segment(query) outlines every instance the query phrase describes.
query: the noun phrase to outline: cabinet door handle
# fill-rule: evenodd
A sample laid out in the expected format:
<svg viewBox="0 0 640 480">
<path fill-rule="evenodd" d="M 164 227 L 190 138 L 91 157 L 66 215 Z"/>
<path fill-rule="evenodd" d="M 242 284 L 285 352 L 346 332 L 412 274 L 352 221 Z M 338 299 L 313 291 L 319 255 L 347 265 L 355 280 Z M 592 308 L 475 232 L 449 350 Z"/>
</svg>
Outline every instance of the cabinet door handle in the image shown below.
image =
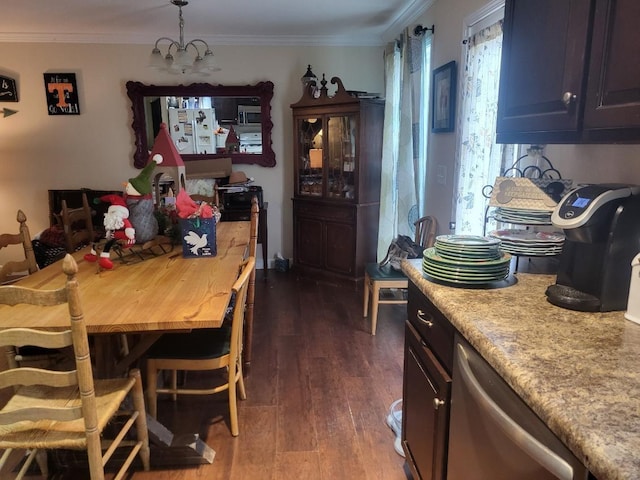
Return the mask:
<svg viewBox="0 0 640 480">
<path fill-rule="evenodd" d="M 576 95 L 569 91 L 568 91 L 564 93 L 562 97 L 562 101 L 568 111 L 572 109 L 577 99 Z"/>
<path fill-rule="evenodd" d="M 417 314 L 416 316 L 419 322 L 425 325 L 429 328 L 433 327 L 433 321 L 431 320 L 431 316 L 428 316 L 428 319 L 426 313 L 420 309 L 418 309 Z"/>
<path fill-rule="evenodd" d="M 442 407 L 445 403 L 445 401 L 438 398 L 434 398 L 433 402 L 435 411 L 436 410 L 438 410 L 441 405 Z"/>
</svg>

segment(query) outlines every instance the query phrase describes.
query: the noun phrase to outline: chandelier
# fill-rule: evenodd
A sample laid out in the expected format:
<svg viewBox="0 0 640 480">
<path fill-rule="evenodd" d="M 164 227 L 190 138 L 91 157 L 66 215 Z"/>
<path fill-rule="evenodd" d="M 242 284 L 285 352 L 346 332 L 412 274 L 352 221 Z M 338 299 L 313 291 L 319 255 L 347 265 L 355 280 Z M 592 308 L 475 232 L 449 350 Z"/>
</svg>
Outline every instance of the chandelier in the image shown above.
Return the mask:
<svg viewBox="0 0 640 480">
<path fill-rule="evenodd" d="M 179 10 L 179 42 L 167 37 L 162 37 L 156 40 L 154 48 L 151 53 L 149 66 L 153 68 L 175 74 L 198 73 L 202 73 L 206 74 L 210 72 L 219 71 L 220 69 L 216 64 L 213 53 L 206 42 L 201 39 L 194 39 L 186 43 L 184 41 L 184 21 L 182 11 L 182 7 L 187 5 L 189 1 L 181 0 L 169 0 L 172 4 L 178 6 Z M 166 55 L 162 54 L 158 44 L 164 41 L 169 42 Z M 196 52 L 187 51 L 189 47 Z"/>
</svg>

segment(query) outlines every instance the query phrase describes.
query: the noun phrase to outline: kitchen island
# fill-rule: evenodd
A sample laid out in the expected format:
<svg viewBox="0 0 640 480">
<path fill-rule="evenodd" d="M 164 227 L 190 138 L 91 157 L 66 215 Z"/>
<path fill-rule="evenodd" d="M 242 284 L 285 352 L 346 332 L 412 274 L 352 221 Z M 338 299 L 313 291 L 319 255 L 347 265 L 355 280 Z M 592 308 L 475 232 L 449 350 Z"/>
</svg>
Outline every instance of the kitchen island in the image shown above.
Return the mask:
<svg viewBox="0 0 640 480">
<path fill-rule="evenodd" d="M 550 304 L 545 297 L 545 288 L 555 282 L 555 275 L 516 273 L 517 282 L 511 286 L 495 289 L 477 289 L 457 288 L 437 284 L 425 279 L 419 260 L 403 260 L 402 268 L 406 275 L 548 426 L 573 452 L 599 480 L 628 480 L 640 478 L 640 326 L 624 318 L 623 312 L 589 313 L 571 311 Z"/>
</svg>

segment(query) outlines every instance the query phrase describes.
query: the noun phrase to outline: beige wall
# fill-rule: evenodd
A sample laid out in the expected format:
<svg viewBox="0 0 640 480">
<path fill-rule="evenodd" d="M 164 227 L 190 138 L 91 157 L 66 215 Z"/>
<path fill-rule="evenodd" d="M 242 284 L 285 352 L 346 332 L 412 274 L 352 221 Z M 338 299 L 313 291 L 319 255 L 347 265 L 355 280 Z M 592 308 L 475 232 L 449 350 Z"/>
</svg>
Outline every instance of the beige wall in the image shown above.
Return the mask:
<svg viewBox="0 0 640 480">
<path fill-rule="evenodd" d="M 292 257 L 292 223 L 291 198 L 293 189 L 291 115 L 289 105 L 296 102 L 301 94 L 300 78 L 310 62 L 316 75 L 339 76 L 347 89 L 381 92 L 383 88 L 382 47 L 263 47 L 229 46 L 213 48 L 222 70 L 209 77 L 178 77 L 155 72 L 145 67 L 151 46 L 130 45 L 22 44 L 0 43 L 0 74 L 18 79 L 18 103 L 0 103 L 0 108 L 10 108 L 20 112 L 7 118 L 0 117 L 0 232 L 16 231 L 15 213 L 19 207 L 26 213 L 32 236 L 48 226 L 48 189 L 75 188 L 120 189 L 122 182 L 138 173 L 133 166 L 133 137 L 130 126 L 132 119 L 125 84 L 129 79 L 156 84 L 172 84 L 200 82 L 229 85 L 244 85 L 269 80 L 275 84 L 272 105 L 273 143 L 277 164 L 273 169 L 239 164 L 233 167 L 244 171 L 264 188 L 264 197 L 269 203 L 269 258 L 279 251 L 286 257 Z M 75 72 L 77 77 L 81 116 L 48 116 L 46 107 L 43 78 L 43 72 Z M 0 263 L 12 256 L 4 250 L 0 252 Z"/>
<path fill-rule="evenodd" d="M 548 145 L 545 150 L 545 154 L 562 174 L 564 178 L 570 178 L 578 182 L 619 182 L 640 183 L 640 146 L 600 145 L 596 146 L 574 145 Z M 462 41 L 466 20 L 476 12 L 486 7 L 490 2 L 483 0 L 437 0 L 435 4 L 426 11 L 420 19 L 420 23 L 427 25 L 435 24 L 435 34 L 433 39 L 432 66 L 436 68 L 452 60 L 458 62 L 458 74 L 462 60 Z M 449 233 L 448 224 L 454 218 L 453 205 L 453 196 L 456 174 L 455 169 L 456 133 L 447 133 L 431 134 L 429 141 L 429 164 L 427 184 L 427 201 L 426 210 L 428 214 L 434 214 L 438 219 L 440 226 L 440 233 Z M 446 185 L 437 184 L 435 180 L 437 165 L 445 165 L 447 173 Z"/>
<path fill-rule="evenodd" d="M 132 166 L 133 138 L 130 128 L 131 112 L 124 88 L 127 80 L 159 84 L 190 83 L 194 81 L 227 84 L 249 84 L 269 79 L 275 85 L 272 112 L 274 126 L 273 142 L 277 163 L 275 168 L 236 165 L 265 188 L 265 200 L 269 202 L 269 258 L 279 251 L 288 258 L 293 254 L 291 199 L 293 189 L 291 117 L 289 105 L 297 101 L 301 93 L 299 79 L 310 62 L 316 75 L 339 76 L 347 89 L 383 92 L 383 74 L 382 47 L 250 47 L 224 46 L 213 49 L 222 70 L 209 77 L 181 78 L 158 74 L 145 67 L 150 46 L 128 45 L 0 44 L 0 74 L 18 79 L 19 103 L 0 103 L 0 107 L 16 109 L 18 114 L 0 120 L 0 232 L 14 231 L 16 209 L 22 208 L 28 216 L 32 235 L 48 226 L 47 190 L 54 188 L 74 188 L 119 189 L 122 182 L 137 172 Z M 565 177 L 584 182 L 640 182 L 640 146 L 550 146 L 544 152 Z M 460 66 L 465 19 L 486 6 L 485 0 L 437 0 L 416 23 L 437 26 L 433 42 L 433 68 L 455 59 Z M 441 233 L 447 233 L 452 214 L 455 166 L 456 133 L 430 134 L 427 211 L 438 216 Z M 48 71 L 73 72 L 77 74 L 82 115 L 51 117 L 46 112 L 42 73 Z M 438 165 L 446 167 L 446 185 L 435 183 L 435 172 Z M 9 256 L 0 250 L 0 263 Z"/>
</svg>

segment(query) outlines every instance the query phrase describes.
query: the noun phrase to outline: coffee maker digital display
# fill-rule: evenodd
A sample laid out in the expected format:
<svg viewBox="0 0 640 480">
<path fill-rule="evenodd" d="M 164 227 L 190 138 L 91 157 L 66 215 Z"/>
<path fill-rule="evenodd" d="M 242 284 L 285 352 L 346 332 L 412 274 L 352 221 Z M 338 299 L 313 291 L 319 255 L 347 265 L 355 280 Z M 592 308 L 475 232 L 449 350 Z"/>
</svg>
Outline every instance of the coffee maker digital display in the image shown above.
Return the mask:
<svg viewBox="0 0 640 480">
<path fill-rule="evenodd" d="M 579 197 L 575 199 L 571 205 L 574 207 L 580 208 L 584 208 L 589 204 L 592 199 L 588 198 Z"/>
<path fill-rule="evenodd" d="M 565 238 L 558 269 L 556 284 L 548 287 L 545 293 L 550 303 L 568 309 L 583 311 L 607 311 L 622 310 L 626 308 L 632 259 L 640 250 L 640 186 L 621 184 L 582 185 L 568 193 L 557 206 L 552 214 L 552 224 L 564 230 Z"/>
</svg>

